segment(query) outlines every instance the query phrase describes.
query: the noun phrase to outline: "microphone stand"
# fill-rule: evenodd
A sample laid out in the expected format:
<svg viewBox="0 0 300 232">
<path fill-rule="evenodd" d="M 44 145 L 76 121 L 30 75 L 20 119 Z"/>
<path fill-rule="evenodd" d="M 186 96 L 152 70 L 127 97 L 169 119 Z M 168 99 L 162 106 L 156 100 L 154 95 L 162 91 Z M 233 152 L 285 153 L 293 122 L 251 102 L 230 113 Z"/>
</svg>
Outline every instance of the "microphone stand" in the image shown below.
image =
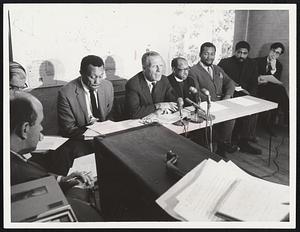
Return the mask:
<svg viewBox="0 0 300 232">
<path fill-rule="evenodd" d="M 207 95 L 207 112 L 206 129 L 208 125 L 207 125 L 209 121 L 210 135 L 210 139 L 209 143 L 210 151 L 213 152 L 212 139 L 212 119 L 210 115 L 210 111 L 211 103 L 210 95 Z"/>
</svg>

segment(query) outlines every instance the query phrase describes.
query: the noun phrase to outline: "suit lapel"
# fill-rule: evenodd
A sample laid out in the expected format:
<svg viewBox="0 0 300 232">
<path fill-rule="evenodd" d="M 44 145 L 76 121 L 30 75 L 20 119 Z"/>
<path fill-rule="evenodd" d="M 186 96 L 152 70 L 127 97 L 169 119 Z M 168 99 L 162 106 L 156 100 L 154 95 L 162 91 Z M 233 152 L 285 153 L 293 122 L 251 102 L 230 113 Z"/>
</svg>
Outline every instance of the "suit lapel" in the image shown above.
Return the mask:
<svg viewBox="0 0 300 232">
<path fill-rule="evenodd" d="M 83 87 L 80 81 L 80 77 L 77 82 L 76 88 L 75 91 L 76 97 L 82 112 L 84 115 L 86 123 L 90 122 L 89 121 L 87 110 L 87 107 L 85 97 L 85 93 L 83 89 Z"/>
<path fill-rule="evenodd" d="M 104 121 L 105 119 L 105 111 L 106 107 L 105 102 L 105 96 L 102 85 L 97 89 L 98 106 L 98 110 L 100 111 L 100 121 Z"/>
<path fill-rule="evenodd" d="M 153 102 L 151 93 L 144 76 L 143 77 L 143 73 L 141 73 L 140 80 L 140 82 L 141 90 L 144 96 L 147 103 Z"/>
</svg>

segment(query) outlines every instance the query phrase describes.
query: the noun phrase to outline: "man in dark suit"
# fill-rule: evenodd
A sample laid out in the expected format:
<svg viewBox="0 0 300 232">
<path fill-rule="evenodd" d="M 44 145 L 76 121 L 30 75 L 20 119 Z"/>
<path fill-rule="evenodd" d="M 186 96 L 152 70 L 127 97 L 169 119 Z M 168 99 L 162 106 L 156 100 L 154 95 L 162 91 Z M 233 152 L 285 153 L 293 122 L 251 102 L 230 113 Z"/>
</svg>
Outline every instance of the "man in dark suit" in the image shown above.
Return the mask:
<svg viewBox="0 0 300 232">
<path fill-rule="evenodd" d="M 174 91 L 174 95 L 178 98 L 180 97 L 183 98 L 185 97 L 184 90 L 184 83 L 187 78 L 189 70 L 190 69 L 187 62 L 185 58 L 181 57 L 176 57 L 178 58 L 174 58 L 171 62 L 172 71 L 174 71 L 168 77 L 168 79 Z"/>
<path fill-rule="evenodd" d="M 257 63 L 258 67 L 258 72 L 260 76 L 258 78 L 258 94 L 257 92 L 258 97 L 264 98 L 264 99 L 278 103 L 278 109 L 282 111 L 284 115 L 284 123 L 288 125 L 289 121 L 289 99 L 285 88 L 280 80 L 283 67 L 278 59 L 281 54 L 283 54 L 285 49 L 283 44 L 279 42 L 271 44 L 270 48 L 269 55 L 264 57 L 260 57 L 256 58 Z M 263 125 L 266 125 L 268 130 L 270 130 L 275 121 L 275 118 L 277 111 L 275 110 L 270 113 L 267 116 Z M 270 80 L 266 78 L 266 75 L 271 75 L 277 79 Z"/>
<path fill-rule="evenodd" d="M 234 80 L 237 86 L 241 86 L 245 91 L 235 92 L 234 97 L 248 95 L 256 96 L 257 86 L 257 80 L 258 76 L 257 67 L 255 60 L 249 58 L 248 54 L 250 50 L 250 45 L 245 41 L 241 41 L 236 44 L 235 49 L 235 54 L 231 57 L 222 59 L 218 65 L 229 75 L 232 80 Z M 237 143 L 241 151 L 253 154 L 261 154 L 261 150 L 248 143 L 251 139 L 251 128 L 255 128 L 256 120 L 256 115 L 252 115 L 250 116 L 244 117 L 236 119 L 235 127 L 233 133 L 233 137 L 236 136 Z"/>
<path fill-rule="evenodd" d="M 19 184 L 51 175 L 55 177 L 65 194 L 69 193 L 75 185 L 82 184 L 86 184 L 87 187 L 92 184 L 92 180 L 89 176 L 79 172 L 75 172 L 67 176 L 61 176 L 56 174 L 50 173 L 43 167 L 38 164 L 27 159 L 24 155 L 36 149 L 37 144 L 42 138 L 41 132 L 43 128 L 41 124 L 43 117 L 43 108 L 38 99 L 28 93 L 22 92 L 16 92 L 10 100 L 10 173 L 11 185 Z M 81 191 L 77 191 L 76 193 L 72 192 L 72 198 L 81 200 L 85 199 L 85 192 Z M 92 218 L 100 218 L 94 209 L 90 208 L 88 212 L 89 212 Z M 79 211 L 74 210 L 76 215 L 81 219 L 86 218 L 80 215 L 80 206 L 78 209 L 78 204 L 76 200 L 76 207 Z M 87 208 L 87 203 L 81 206 L 81 210 Z"/>
<path fill-rule="evenodd" d="M 143 70 L 127 81 L 126 85 L 125 108 L 127 111 L 127 117 L 133 119 L 142 118 L 154 112 L 160 114 L 173 112 L 177 110 L 177 106 L 175 102 L 176 98 L 173 93 L 173 90 L 167 78 L 162 74 L 163 70 L 163 62 L 161 57 L 159 53 L 152 51 L 145 53 L 142 57 L 142 62 Z"/>
<path fill-rule="evenodd" d="M 86 130 L 85 126 L 96 121 L 105 121 L 111 111 L 113 104 L 114 93 L 112 83 L 103 79 L 104 71 L 104 64 L 102 59 L 97 56 L 90 55 L 83 58 L 81 62 L 80 72 L 81 76 L 73 80 L 59 90 L 57 108 L 58 112 L 58 122 L 61 135 L 68 137 L 75 137 L 82 134 Z"/>
<path fill-rule="evenodd" d="M 200 94 L 201 100 L 206 100 L 207 96 L 200 90 L 204 88 L 209 91 L 211 97 L 211 101 L 217 101 L 231 98 L 233 95 L 235 87 L 234 83 L 222 69 L 218 66 L 213 64 L 215 57 L 216 47 L 211 43 L 207 42 L 202 44 L 200 50 L 200 62 L 193 66 L 189 72 L 186 84 L 188 87 L 193 86 L 197 89 Z M 217 124 L 214 130 L 214 136 L 217 142 L 218 147 L 216 151 L 219 155 L 226 157 L 226 152 L 233 152 L 237 150 L 237 147 L 231 144 L 231 137 L 232 131 L 236 120 L 230 120 L 225 122 Z M 188 97 L 196 101 L 195 97 L 196 96 L 192 95 Z"/>
</svg>

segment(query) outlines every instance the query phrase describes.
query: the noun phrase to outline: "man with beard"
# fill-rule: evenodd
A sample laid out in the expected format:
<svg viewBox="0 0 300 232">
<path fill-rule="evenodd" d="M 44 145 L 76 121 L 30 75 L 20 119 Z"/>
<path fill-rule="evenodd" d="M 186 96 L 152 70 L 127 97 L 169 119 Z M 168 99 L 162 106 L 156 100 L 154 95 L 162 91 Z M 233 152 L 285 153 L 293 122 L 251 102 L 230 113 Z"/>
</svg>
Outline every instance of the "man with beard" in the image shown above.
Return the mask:
<svg viewBox="0 0 300 232">
<path fill-rule="evenodd" d="M 215 45 L 209 42 L 205 42 L 207 43 L 202 44 L 200 50 L 200 62 L 193 66 L 190 71 L 186 82 L 188 89 L 191 85 L 196 88 L 200 94 L 201 100 L 206 100 L 207 96 L 203 93 L 201 93 L 202 89 L 204 88 L 209 91 L 211 97 L 211 101 L 216 101 L 228 99 L 232 97 L 234 92 L 235 87 L 234 83 L 226 73 L 218 66 L 213 64 L 215 57 L 216 48 Z M 217 147 L 216 153 L 226 158 L 226 152 L 232 153 L 237 150 L 237 146 L 232 146 L 231 139 L 232 131 L 236 120 L 229 120 L 222 123 L 217 124 L 214 128 L 214 136 L 217 143 Z M 196 101 L 195 96 L 191 95 L 190 98 Z"/>
<path fill-rule="evenodd" d="M 258 75 L 257 66 L 255 60 L 249 58 L 248 54 L 250 50 L 250 45 L 245 41 L 241 41 L 236 44 L 235 49 L 235 53 L 232 57 L 226 58 L 221 60 L 218 65 L 223 68 L 223 69 L 230 78 L 234 80 L 237 86 L 241 86 L 246 91 L 242 92 L 235 92 L 234 97 L 250 94 L 252 96 L 256 96 L 257 88 L 257 79 Z M 249 141 L 253 141 L 253 133 L 255 133 L 251 130 L 255 128 L 256 120 L 256 115 L 250 115 L 250 116 L 239 118 L 236 121 L 235 127 L 233 132 L 233 136 L 237 143 L 240 148 L 240 151 L 252 154 L 261 154 L 261 150 L 249 144 Z"/>
<path fill-rule="evenodd" d="M 152 51 L 150 51 L 145 53 L 142 57 L 142 64 L 143 70 L 130 79 L 126 84 L 125 109 L 126 107 L 128 118 L 133 119 L 142 118 L 152 113 L 170 113 L 176 111 L 177 109 L 176 99 L 173 93 L 173 90 L 166 76 L 162 74 L 164 65 L 161 57 L 159 53 Z"/>
</svg>

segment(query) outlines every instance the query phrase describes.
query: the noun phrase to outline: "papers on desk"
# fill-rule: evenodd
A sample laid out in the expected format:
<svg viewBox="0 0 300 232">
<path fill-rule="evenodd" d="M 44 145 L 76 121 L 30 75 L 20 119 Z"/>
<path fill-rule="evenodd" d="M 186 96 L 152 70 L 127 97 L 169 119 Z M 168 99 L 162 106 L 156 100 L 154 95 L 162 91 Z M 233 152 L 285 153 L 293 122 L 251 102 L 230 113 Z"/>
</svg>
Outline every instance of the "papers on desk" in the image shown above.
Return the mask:
<svg viewBox="0 0 300 232">
<path fill-rule="evenodd" d="M 103 135 L 119 131 L 125 130 L 131 128 L 137 127 L 142 125 L 143 124 L 139 123 L 139 120 L 127 120 L 118 122 L 114 122 L 109 120 L 102 122 L 96 122 L 93 124 L 86 127 L 88 128 L 83 135 L 85 140 L 89 139 L 93 139 L 96 136 Z"/>
<path fill-rule="evenodd" d="M 258 102 L 251 100 L 248 99 L 244 97 L 235 97 L 237 98 L 233 98 L 226 100 L 228 101 L 242 106 L 246 106 L 245 107 L 257 104 L 259 104 Z"/>
<path fill-rule="evenodd" d="M 202 162 L 187 174 L 159 198 L 156 201 L 166 212 L 175 218 L 182 221 L 222 221 L 226 220 L 243 221 L 279 221 L 285 218 L 289 212 L 289 205 L 284 203 L 289 202 L 289 188 L 290 187 L 270 182 L 251 176 L 239 168 L 231 161 L 227 162 L 223 161 L 217 162 L 209 159 Z"/>
<path fill-rule="evenodd" d="M 33 152 L 44 152 L 50 150 L 55 150 L 63 144 L 69 139 L 67 138 L 56 136 L 44 136 L 42 141 L 38 142 L 36 150 Z"/>
<path fill-rule="evenodd" d="M 220 104 L 219 104 L 216 102 L 211 102 L 210 114 L 211 113 L 215 113 L 213 112 L 221 111 L 226 109 L 228 108 L 224 106 Z M 207 107 L 207 102 L 205 101 L 206 102 L 201 102 L 200 107 L 201 105 L 201 107 L 206 113 Z"/>
<path fill-rule="evenodd" d="M 75 171 L 83 172 L 87 172 L 91 174 L 89 175 L 94 178 L 97 178 L 97 171 L 95 158 L 95 154 L 93 153 L 91 154 L 79 157 L 75 159 L 74 160 L 73 165 L 69 170 L 68 175 Z"/>
</svg>

